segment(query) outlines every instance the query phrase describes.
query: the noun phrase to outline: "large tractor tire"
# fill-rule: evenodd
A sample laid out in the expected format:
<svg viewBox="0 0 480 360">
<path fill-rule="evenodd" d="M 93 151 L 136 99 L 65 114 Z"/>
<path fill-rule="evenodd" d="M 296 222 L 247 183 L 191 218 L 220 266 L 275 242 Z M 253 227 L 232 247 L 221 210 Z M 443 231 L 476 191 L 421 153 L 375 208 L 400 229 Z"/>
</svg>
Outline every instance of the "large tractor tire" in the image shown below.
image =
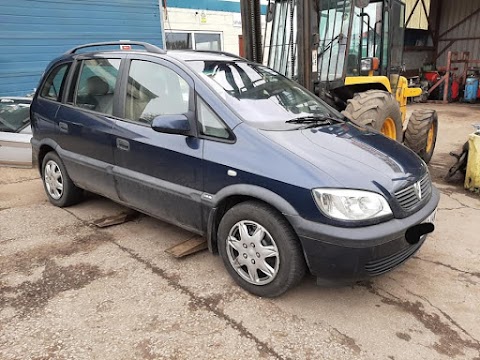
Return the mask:
<svg viewBox="0 0 480 360">
<path fill-rule="evenodd" d="M 406 132 L 405 133 L 404 145 L 411 149 L 416 153 L 427 163 L 431 160 L 436 143 L 438 130 L 438 116 L 435 110 L 422 109 L 414 111 L 409 120 Z"/>
<path fill-rule="evenodd" d="M 352 99 L 348 100 L 346 109 L 342 113 L 354 123 L 363 127 L 370 128 L 380 132 L 391 139 L 401 142 L 403 137 L 402 122 L 402 117 L 398 103 L 392 94 L 386 91 L 378 90 L 371 90 L 361 93 L 356 93 Z"/>
</svg>

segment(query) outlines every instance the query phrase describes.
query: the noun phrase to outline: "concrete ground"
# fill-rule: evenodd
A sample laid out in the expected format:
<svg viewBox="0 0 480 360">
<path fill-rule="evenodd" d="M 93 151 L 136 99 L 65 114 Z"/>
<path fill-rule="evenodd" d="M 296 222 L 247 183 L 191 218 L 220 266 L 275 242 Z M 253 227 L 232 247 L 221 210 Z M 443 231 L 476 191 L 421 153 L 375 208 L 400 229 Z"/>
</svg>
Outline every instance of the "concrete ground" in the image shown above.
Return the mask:
<svg viewBox="0 0 480 360">
<path fill-rule="evenodd" d="M 441 179 L 453 162 L 447 152 L 461 147 L 474 122 L 480 122 L 480 107 L 461 105 L 422 105 L 411 108 L 433 107 L 439 111 L 440 129 L 437 150 L 430 167 L 436 184 L 442 193 L 436 231 L 415 256 L 397 270 L 366 283 L 340 288 L 319 288 L 312 277 L 306 277 L 299 287 L 276 299 L 262 299 L 248 294 L 235 285 L 224 269 L 220 258 L 205 251 L 178 261 L 163 251 L 181 241 L 191 238 L 192 234 L 146 216 L 111 228 L 99 229 L 90 224 L 93 220 L 125 210 L 108 200 L 93 196 L 76 206 L 60 210 L 48 203 L 36 171 L 0 168 L 0 359 L 236 359 L 241 358 L 294 359 L 480 359 L 480 197 L 465 192 L 460 183 L 448 184 Z"/>
</svg>

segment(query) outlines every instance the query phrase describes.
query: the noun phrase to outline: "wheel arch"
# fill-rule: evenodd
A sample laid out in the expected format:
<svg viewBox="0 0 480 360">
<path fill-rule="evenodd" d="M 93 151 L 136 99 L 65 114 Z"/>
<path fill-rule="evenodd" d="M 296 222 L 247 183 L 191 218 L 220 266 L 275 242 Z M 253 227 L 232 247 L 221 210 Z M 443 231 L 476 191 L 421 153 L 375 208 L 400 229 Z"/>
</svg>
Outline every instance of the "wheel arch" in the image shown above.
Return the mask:
<svg viewBox="0 0 480 360">
<path fill-rule="evenodd" d="M 37 165 L 38 169 L 41 175 L 42 171 L 42 166 L 43 160 L 47 153 L 51 151 L 56 151 L 58 144 L 56 144 L 53 140 L 49 139 L 44 139 L 38 146 L 38 153 L 37 160 L 38 158 Z"/>
<path fill-rule="evenodd" d="M 226 212 L 237 204 L 248 201 L 257 201 L 265 204 L 283 215 L 299 216 L 298 213 L 292 205 L 279 195 L 270 190 L 254 185 L 234 185 L 223 189 L 214 196 L 208 217 L 207 232 L 207 242 L 209 250 L 213 253 L 218 253 L 217 240 L 217 233 L 220 222 Z M 291 227 L 292 226 L 286 216 L 285 218 Z"/>
</svg>

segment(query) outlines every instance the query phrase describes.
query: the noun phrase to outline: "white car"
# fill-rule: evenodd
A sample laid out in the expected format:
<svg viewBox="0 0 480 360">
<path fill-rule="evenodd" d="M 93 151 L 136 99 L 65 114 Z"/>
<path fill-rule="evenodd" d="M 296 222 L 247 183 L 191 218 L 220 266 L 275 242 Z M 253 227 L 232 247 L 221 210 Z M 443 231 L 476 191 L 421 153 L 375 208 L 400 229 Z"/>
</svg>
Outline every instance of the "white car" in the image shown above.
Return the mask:
<svg viewBox="0 0 480 360">
<path fill-rule="evenodd" d="M 30 123 L 30 110 L 31 98 L 25 97 L 0 97 L 0 166 L 5 165 L 19 167 L 32 167 L 32 151 L 30 141 L 32 134 Z"/>
</svg>

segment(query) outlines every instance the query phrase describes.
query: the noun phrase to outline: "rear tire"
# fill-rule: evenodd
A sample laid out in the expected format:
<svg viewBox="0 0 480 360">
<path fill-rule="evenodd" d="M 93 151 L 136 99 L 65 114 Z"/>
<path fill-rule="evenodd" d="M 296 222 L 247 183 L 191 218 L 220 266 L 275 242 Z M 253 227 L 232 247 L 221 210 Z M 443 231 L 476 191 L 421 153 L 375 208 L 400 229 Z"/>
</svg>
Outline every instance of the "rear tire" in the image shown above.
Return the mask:
<svg viewBox="0 0 480 360">
<path fill-rule="evenodd" d="M 436 143 L 438 130 L 438 116 L 435 110 L 423 109 L 414 111 L 410 118 L 405 135 L 404 144 L 406 146 L 416 153 L 427 163 L 429 163 L 433 155 Z"/>
<path fill-rule="evenodd" d="M 302 249 L 295 233 L 287 221 L 279 212 L 260 202 L 248 201 L 237 205 L 228 210 L 221 220 L 218 230 L 218 249 L 227 270 L 238 285 L 253 294 L 264 297 L 275 297 L 282 294 L 299 283 L 307 271 Z"/>
<path fill-rule="evenodd" d="M 392 94 L 386 91 L 378 90 L 369 90 L 361 93 L 356 93 L 353 98 L 347 101 L 347 106 L 343 113 L 348 118 L 354 123 L 360 126 L 372 129 L 382 133 L 386 136 L 400 142 L 402 141 L 402 115 L 398 103 Z"/>
<path fill-rule="evenodd" d="M 73 205 L 81 201 L 83 194 L 83 190 L 77 187 L 71 180 L 61 159 L 55 152 L 51 151 L 45 155 L 42 164 L 42 179 L 45 191 L 50 202 L 54 205 L 60 207 L 65 207 Z"/>
</svg>

